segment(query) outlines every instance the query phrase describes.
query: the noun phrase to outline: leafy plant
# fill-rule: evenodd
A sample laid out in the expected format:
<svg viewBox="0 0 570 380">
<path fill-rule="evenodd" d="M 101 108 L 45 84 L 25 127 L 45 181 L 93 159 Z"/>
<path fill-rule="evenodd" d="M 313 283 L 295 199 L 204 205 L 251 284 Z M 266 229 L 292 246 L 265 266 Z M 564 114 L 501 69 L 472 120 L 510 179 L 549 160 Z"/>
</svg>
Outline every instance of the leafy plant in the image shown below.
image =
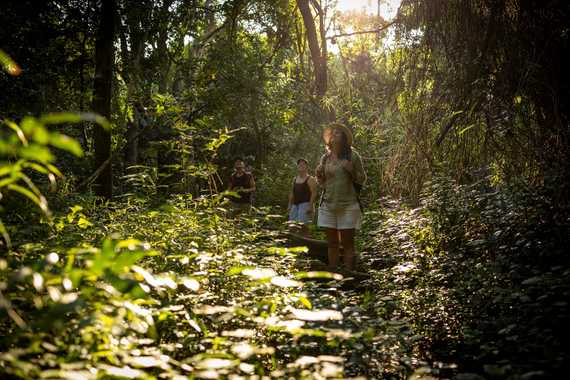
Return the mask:
<svg viewBox="0 0 570 380">
<path fill-rule="evenodd" d="M 47 126 L 64 123 L 77 123 L 81 121 L 94 121 L 107 127 L 107 122 L 99 116 L 88 114 L 59 113 L 46 115 L 40 118 L 36 118 L 28 116 L 24 117 L 19 124 L 9 120 L 1 121 L 0 158 L 0 199 L 10 197 L 9 193 L 18 193 L 33 202 L 47 218 L 51 218 L 46 199 L 35 179 L 38 175 L 43 176 L 49 180 L 50 188 L 55 190 L 57 177 L 62 177 L 62 173 L 54 165 L 55 157 L 50 149 L 54 148 L 61 149 L 79 157 L 84 153 L 78 142 L 59 132 L 49 130 Z M 0 230 L 6 244 L 10 247 L 10 238 L 5 225 L 0 221 Z"/>
</svg>

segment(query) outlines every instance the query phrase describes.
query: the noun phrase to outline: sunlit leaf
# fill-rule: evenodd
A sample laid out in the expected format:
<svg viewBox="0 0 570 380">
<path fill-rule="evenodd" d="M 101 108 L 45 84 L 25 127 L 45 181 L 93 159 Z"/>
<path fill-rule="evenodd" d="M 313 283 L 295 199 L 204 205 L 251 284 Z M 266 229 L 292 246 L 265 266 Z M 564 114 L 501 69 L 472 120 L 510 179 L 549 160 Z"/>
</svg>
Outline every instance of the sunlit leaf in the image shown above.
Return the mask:
<svg viewBox="0 0 570 380">
<path fill-rule="evenodd" d="M 40 118 L 40 122 L 44 124 L 53 124 L 72 123 L 77 123 L 82 121 L 81 115 L 77 113 L 67 112 L 63 112 L 61 113 L 52 113 L 44 115 Z"/>
<path fill-rule="evenodd" d="M 302 356 L 293 363 L 298 366 L 303 367 L 313 364 L 319 363 L 321 361 L 317 358 L 312 356 Z"/>
<path fill-rule="evenodd" d="M 143 371 L 129 367 L 129 366 L 118 367 L 103 365 L 99 367 L 104 370 L 108 375 L 120 377 L 129 379 L 133 379 L 145 376 L 145 374 Z"/>
<path fill-rule="evenodd" d="M 255 352 L 255 347 L 245 342 L 241 342 L 232 346 L 231 351 L 233 353 L 242 360 L 244 360 L 248 358 L 254 354 Z"/>
<path fill-rule="evenodd" d="M 33 285 L 37 291 L 39 291 L 43 290 L 44 281 L 43 276 L 39 273 L 34 273 L 33 276 Z"/>
<path fill-rule="evenodd" d="M 200 369 L 220 369 L 232 367 L 236 366 L 239 363 L 234 360 L 225 359 L 217 358 L 207 358 L 196 363 L 196 367 Z"/>
<path fill-rule="evenodd" d="M 56 124 L 67 123 L 74 124 L 78 123 L 82 121 L 91 122 L 98 124 L 106 130 L 110 130 L 111 126 L 107 119 L 100 115 L 93 113 L 76 113 L 64 112 L 62 113 L 51 113 L 43 116 L 40 120 L 43 124 Z"/>
<path fill-rule="evenodd" d="M 128 359 L 128 363 L 135 367 L 144 367 L 142 368 L 156 367 L 165 369 L 171 367 L 167 363 L 168 357 L 164 356 L 164 358 L 158 358 L 151 356 L 142 356 L 138 357 L 131 357 Z"/>
<path fill-rule="evenodd" d="M 37 161 L 41 163 L 48 163 L 54 160 L 54 157 L 50 151 L 47 147 L 36 144 L 30 144 L 30 145 L 19 148 L 19 154 L 21 158 Z"/>
<path fill-rule="evenodd" d="M 245 329 L 236 329 L 238 330 L 228 331 L 224 331 L 222 332 L 222 336 L 232 337 L 241 338 L 250 338 L 254 336 L 255 336 L 255 330 Z"/>
<path fill-rule="evenodd" d="M 204 305 L 194 308 L 193 310 L 195 314 L 199 314 L 210 315 L 214 314 L 232 312 L 233 308 L 225 306 L 217 305 Z"/>
<path fill-rule="evenodd" d="M 194 291 L 198 291 L 200 287 L 200 283 L 196 280 L 191 278 L 185 278 L 183 281 L 183 285 L 187 288 Z"/>
<path fill-rule="evenodd" d="M 67 151 L 79 157 L 83 156 L 83 151 L 78 141 L 69 137 L 66 135 L 54 132 L 49 134 L 49 143 L 53 146 L 60 149 Z"/>
<path fill-rule="evenodd" d="M 259 280 L 263 279 L 270 278 L 277 275 L 277 273 L 273 270 L 269 268 L 255 268 L 253 269 L 246 269 L 242 271 L 242 274 L 251 278 L 255 280 Z"/>
<path fill-rule="evenodd" d="M 312 304 L 308 298 L 304 296 L 299 296 L 299 301 L 308 309 L 312 309 Z"/>
<path fill-rule="evenodd" d="M 13 76 L 17 76 L 21 74 L 21 69 L 18 65 L 10 56 L 0 49 L 0 66 L 9 74 Z"/>
<path fill-rule="evenodd" d="M 297 318 L 301 320 L 310 321 L 315 321 L 338 320 L 342 320 L 343 318 L 342 314 L 338 311 L 334 310 L 325 310 L 327 309 L 319 310 L 293 309 L 292 309 L 292 314 Z"/>
<path fill-rule="evenodd" d="M 302 283 L 287 278 L 285 277 L 278 276 L 271 278 L 271 279 L 270 283 L 277 286 L 282 287 L 297 287 L 302 286 Z"/>
<path fill-rule="evenodd" d="M 341 280 L 344 278 L 341 274 L 323 271 L 312 271 L 308 272 L 299 272 L 294 275 L 298 278 L 321 278 L 328 279 Z"/>
<path fill-rule="evenodd" d="M 26 138 L 24 133 L 20 127 L 16 124 L 15 123 L 8 120 L 5 120 L 6 125 L 14 131 L 15 131 L 22 144 L 25 146 L 29 143 L 28 142 Z"/>
</svg>

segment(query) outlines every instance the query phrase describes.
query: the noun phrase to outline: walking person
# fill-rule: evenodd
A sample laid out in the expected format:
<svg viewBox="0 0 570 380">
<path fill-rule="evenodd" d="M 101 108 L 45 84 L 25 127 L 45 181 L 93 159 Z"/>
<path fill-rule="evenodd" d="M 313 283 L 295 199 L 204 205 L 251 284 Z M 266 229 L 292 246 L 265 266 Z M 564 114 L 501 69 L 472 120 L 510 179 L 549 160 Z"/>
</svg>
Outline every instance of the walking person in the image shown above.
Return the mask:
<svg viewBox="0 0 570 380">
<path fill-rule="evenodd" d="M 309 165 L 307 160 L 300 157 L 297 161 L 297 174 L 293 181 L 293 185 L 289 194 L 288 208 L 289 216 L 289 221 L 301 223 L 301 233 L 304 237 L 309 235 L 308 225 L 312 222 L 315 210 L 315 202 L 317 195 L 317 183 L 315 178 L 309 174 Z"/>
<path fill-rule="evenodd" d="M 230 178 L 228 190 L 236 192 L 238 195 L 231 198 L 232 204 L 234 211 L 234 215 L 237 215 L 244 211 L 249 211 L 251 207 L 252 194 L 256 189 L 255 181 L 252 174 L 245 172 L 245 163 L 243 159 L 237 158 L 234 162 L 234 172 Z"/>
<path fill-rule="evenodd" d="M 317 180 L 324 189 L 318 213 L 318 226 L 326 229 L 328 252 L 329 270 L 333 271 L 337 270 L 340 264 L 340 247 L 343 247 L 343 263 L 346 269 L 350 271 L 354 270 L 356 252 L 354 243 L 355 231 L 360 228 L 362 216 L 359 201 L 359 192 L 366 179 L 361 157 L 352 147 L 353 137 L 349 128 L 341 124 L 332 124 L 323 130 L 323 138 L 327 151 L 321 158 L 316 170 Z"/>
</svg>

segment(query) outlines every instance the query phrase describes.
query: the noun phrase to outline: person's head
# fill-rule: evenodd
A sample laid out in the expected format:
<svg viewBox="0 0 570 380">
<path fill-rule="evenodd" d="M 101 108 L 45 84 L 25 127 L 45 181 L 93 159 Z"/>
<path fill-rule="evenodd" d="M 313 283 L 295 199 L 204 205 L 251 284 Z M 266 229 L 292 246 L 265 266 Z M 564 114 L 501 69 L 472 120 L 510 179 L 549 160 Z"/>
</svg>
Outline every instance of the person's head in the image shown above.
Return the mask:
<svg viewBox="0 0 570 380">
<path fill-rule="evenodd" d="M 244 173 L 245 171 L 245 164 L 244 160 L 240 158 L 236 158 L 234 161 L 234 168 L 237 174 L 238 173 Z"/>
<path fill-rule="evenodd" d="M 328 149 L 344 155 L 345 154 L 350 151 L 353 139 L 352 133 L 348 127 L 342 124 L 338 123 L 333 123 L 325 128 L 323 132 L 323 139 Z"/>
<path fill-rule="evenodd" d="M 297 161 L 297 172 L 302 175 L 307 174 L 308 172 L 309 166 L 308 161 L 304 158 L 299 158 Z"/>
</svg>

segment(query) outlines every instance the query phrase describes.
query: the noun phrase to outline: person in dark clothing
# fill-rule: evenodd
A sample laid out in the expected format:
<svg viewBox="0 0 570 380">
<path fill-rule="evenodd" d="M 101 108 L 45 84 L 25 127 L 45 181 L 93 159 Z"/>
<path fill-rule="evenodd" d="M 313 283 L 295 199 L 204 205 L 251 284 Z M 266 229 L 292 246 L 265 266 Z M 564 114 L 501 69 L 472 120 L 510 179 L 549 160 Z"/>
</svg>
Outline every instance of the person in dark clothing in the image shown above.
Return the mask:
<svg viewBox="0 0 570 380">
<path fill-rule="evenodd" d="M 238 195 L 231 198 L 232 203 L 235 213 L 238 214 L 244 211 L 249 211 L 251 204 L 252 194 L 256 189 L 255 181 L 252 174 L 245 172 L 245 162 L 240 157 L 234 161 L 234 172 L 230 178 L 228 190 L 231 191 L 236 192 Z"/>
<path fill-rule="evenodd" d="M 311 222 L 313 218 L 315 210 L 315 202 L 317 194 L 317 184 L 316 179 L 309 174 L 308 169 L 308 161 L 303 158 L 297 159 L 297 174 L 294 179 L 289 196 L 288 213 L 289 211 L 289 221 L 302 223 L 301 233 L 305 236 L 309 234 L 308 226 Z"/>
</svg>

